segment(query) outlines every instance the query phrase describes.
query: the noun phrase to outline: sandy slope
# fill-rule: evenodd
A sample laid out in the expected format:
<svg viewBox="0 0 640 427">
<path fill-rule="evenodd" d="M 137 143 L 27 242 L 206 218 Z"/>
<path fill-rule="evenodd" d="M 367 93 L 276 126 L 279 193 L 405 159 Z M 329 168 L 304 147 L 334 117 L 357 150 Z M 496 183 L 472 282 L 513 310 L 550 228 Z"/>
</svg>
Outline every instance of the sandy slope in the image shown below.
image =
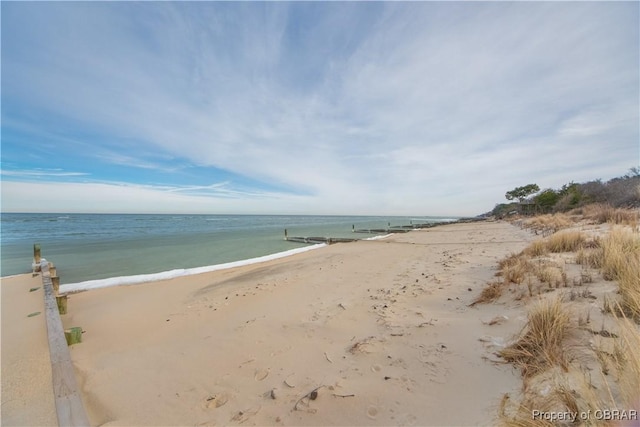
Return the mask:
<svg viewBox="0 0 640 427">
<path fill-rule="evenodd" d="M 508 366 L 495 366 L 482 358 L 491 354 L 490 341 L 512 337 L 524 323 L 524 312 L 492 304 L 469 309 L 468 305 L 495 273 L 496 260 L 524 248 L 532 238 L 527 232 L 501 222 L 450 225 L 393 236 L 384 240 L 339 244 L 280 260 L 230 270 L 134 286 L 102 289 L 69 296 L 69 315 L 64 316 L 65 327 L 83 326 L 84 342 L 71 348 L 90 419 L 95 425 L 467 425 L 491 424 L 502 393 L 517 390 L 522 382 L 518 373 Z M 500 325 L 488 326 L 483 323 L 501 314 L 510 319 Z"/>
</svg>

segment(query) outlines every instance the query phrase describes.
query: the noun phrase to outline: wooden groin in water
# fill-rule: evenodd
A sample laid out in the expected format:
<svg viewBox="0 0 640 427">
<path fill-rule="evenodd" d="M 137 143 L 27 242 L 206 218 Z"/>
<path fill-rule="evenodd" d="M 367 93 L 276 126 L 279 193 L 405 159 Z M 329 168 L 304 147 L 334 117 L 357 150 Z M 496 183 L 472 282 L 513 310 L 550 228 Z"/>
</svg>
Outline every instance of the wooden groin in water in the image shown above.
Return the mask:
<svg viewBox="0 0 640 427">
<path fill-rule="evenodd" d="M 327 243 L 325 244 L 343 243 L 352 242 L 360 239 L 347 238 L 333 237 L 306 237 L 288 236 L 288 231 L 286 228 L 284 231 L 284 240 L 288 241 L 300 243 L 314 244 Z"/>
<path fill-rule="evenodd" d="M 44 292 L 45 313 L 51 365 L 54 399 L 59 426 L 90 426 L 78 387 L 68 346 L 81 341 L 82 328 L 71 328 L 65 331 L 60 316 L 67 313 L 67 295 L 59 295 L 59 279 L 55 266 L 41 257 L 40 245 L 34 244 L 34 274 L 40 271 Z"/>
<path fill-rule="evenodd" d="M 481 221 L 486 220 L 483 218 L 462 218 L 455 221 L 445 222 L 411 223 L 407 225 L 392 226 L 389 222 L 386 228 L 360 229 L 355 229 L 355 223 L 352 227 L 352 233 L 379 234 L 386 234 L 405 233 L 414 230 L 430 228 L 445 224 L 462 223 Z M 329 237 L 289 237 L 287 228 L 284 231 L 284 240 L 294 242 L 312 244 L 327 243 L 325 244 L 341 243 L 357 241 L 362 239 L 351 238 Z"/>
</svg>

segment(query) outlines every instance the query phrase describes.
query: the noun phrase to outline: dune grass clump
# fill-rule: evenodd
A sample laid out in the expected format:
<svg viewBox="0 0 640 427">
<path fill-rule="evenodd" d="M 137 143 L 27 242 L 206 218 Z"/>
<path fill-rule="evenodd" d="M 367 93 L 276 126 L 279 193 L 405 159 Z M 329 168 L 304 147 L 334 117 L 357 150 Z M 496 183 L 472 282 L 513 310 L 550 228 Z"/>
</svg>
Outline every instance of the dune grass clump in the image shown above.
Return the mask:
<svg viewBox="0 0 640 427">
<path fill-rule="evenodd" d="M 549 253 L 549 249 L 548 248 L 545 240 L 536 240 L 531 243 L 528 247 L 524 249 L 523 253 L 531 257 L 538 257 L 543 256 Z"/>
<path fill-rule="evenodd" d="M 569 363 L 569 357 L 566 346 L 566 340 L 572 333 L 574 329 L 571 323 L 571 312 L 564 307 L 560 298 L 545 299 L 538 302 L 529 310 L 527 322 L 517 341 L 499 352 L 502 358 L 520 368 L 523 377 L 528 378 L 554 366 L 558 366 L 566 370 Z"/>
<path fill-rule="evenodd" d="M 573 224 L 571 218 L 565 214 L 561 213 L 554 214 L 548 214 L 540 215 L 524 220 L 522 224 L 524 228 L 532 229 L 536 234 L 540 233 L 544 235 L 548 235 L 569 227 Z"/>
<path fill-rule="evenodd" d="M 639 220 L 639 211 L 633 209 L 615 208 L 606 204 L 593 204 L 582 207 L 582 213 L 585 218 L 599 224 L 607 223 L 621 225 L 629 225 L 633 227 L 637 227 Z"/>
<path fill-rule="evenodd" d="M 632 322 L 623 316 L 616 319 L 617 327 L 619 335 L 614 344 L 615 365 L 622 399 L 630 407 L 640 404 L 640 329 Z"/>
<path fill-rule="evenodd" d="M 473 307 L 477 304 L 486 303 L 492 302 L 497 300 L 502 294 L 504 289 L 504 283 L 498 281 L 490 283 L 483 289 L 481 293 L 469 306 Z"/>
<path fill-rule="evenodd" d="M 584 234 L 579 231 L 565 231 L 551 235 L 546 241 L 546 246 L 549 251 L 555 253 L 568 252 L 572 252 L 576 251 L 582 247 L 586 241 Z"/>
<path fill-rule="evenodd" d="M 524 281 L 527 273 L 531 271 L 532 266 L 528 258 L 525 254 L 522 253 L 518 254 L 512 254 L 506 258 L 500 261 L 498 265 L 499 269 L 499 273 L 496 275 L 502 276 L 505 284 L 513 283 L 520 284 Z"/>
<path fill-rule="evenodd" d="M 604 255 L 604 251 L 602 247 L 598 247 L 596 248 L 581 248 L 577 251 L 576 256 L 576 263 L 584 266 L 596 269 L 602 268 Z"/>
<path fill-rule="evenodd" d="M 547 263 L 541 263 L 535 270 L 535 275 L 541 283 L 547 283 L 551 288 L 554 284 L 557 288 L 562 284 L 566 284 L 567 281 L 566 274 L 558 268 L 558 266 Z"/>
<path fill-rule="evenodd" d="M 628 315 L 637 320 L 640 320 L 640 234 L 624 228 L 614 228 L 607 237 L 602 241 L 602 268 L 603 276 L 609 280 L 617 280 L 620 294 L 620 305 Z"/>
</svg>

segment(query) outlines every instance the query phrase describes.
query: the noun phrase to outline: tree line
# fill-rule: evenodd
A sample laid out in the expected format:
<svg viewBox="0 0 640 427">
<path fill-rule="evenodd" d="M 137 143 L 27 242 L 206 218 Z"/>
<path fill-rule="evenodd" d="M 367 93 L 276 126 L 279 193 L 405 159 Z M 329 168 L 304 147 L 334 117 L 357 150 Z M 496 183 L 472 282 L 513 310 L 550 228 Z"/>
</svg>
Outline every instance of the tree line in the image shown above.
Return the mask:
<svg viewBox="0 0 640 427">
<path fill-rule="evenodd" d="M 509 201 L 517 199 L 517 202 L 497 204 L 494 209 L 486 214 L 501 217 L 509 214 L 518 213 L 524 214 L 564 212 L 590 204 L 597 203 L 607 204 L 613 207 L 628 208 L 640 208 L 640 168 L 632 167 L 627 174 L 604 182 L 600 179 L 582 183 L 569 182 L 558 189 L 547 188 L 541 191 L 537 184 L 528 184 L 506 192 L 505 197 Z"/>
</svg>

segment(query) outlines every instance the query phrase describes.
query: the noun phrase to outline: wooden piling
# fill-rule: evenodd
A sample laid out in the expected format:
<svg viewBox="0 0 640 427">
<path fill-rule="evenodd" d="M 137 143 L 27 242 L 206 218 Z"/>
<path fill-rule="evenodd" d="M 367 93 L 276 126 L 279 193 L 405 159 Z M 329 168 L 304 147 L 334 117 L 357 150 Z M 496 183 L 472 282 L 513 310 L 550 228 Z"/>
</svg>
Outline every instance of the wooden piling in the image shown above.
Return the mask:
<svg viewBox="0 0 640 427">
<path fill-rule="evenodd" d="M 58 276 L 53 275 L 49 278 L 51 278 L 51 280 L 55 296 L 58 296 L 59 293 L 60 279 Z"/>
<path fill-rule="evenodd" d="M 65 338 L 69 346 L 74 344 L 81 343 L 82 341 L 82 328 L 80 327 L 72 327 L 70 328 L 65 330 L 64 332 L 65 334 Z"/>
<path fill-rule="evenodd" d="M 60 315 L 64 315 L 67 314 L 67 296 L 65 295 L 63 296 L 55 296 L 58 309 Z"/>
<path fill-rule="evenodd" d="M 41 261 L 41 249 L 40 244 L 34 244 L 33 248 L 34 252 L 34 263 L 37 265 L 39 265 Z"/>
<path fill-rule="evenodd" d="M 284 229 L 284 240 L 288 240 L 288 234 L 287 229 Z"/>
<path fill-rule="evenodd" d="M 49 273 L 51 277 L 56 276 L 57 276 L 57 270 L 53 263 L 49 263 Z"/>
</svg>

